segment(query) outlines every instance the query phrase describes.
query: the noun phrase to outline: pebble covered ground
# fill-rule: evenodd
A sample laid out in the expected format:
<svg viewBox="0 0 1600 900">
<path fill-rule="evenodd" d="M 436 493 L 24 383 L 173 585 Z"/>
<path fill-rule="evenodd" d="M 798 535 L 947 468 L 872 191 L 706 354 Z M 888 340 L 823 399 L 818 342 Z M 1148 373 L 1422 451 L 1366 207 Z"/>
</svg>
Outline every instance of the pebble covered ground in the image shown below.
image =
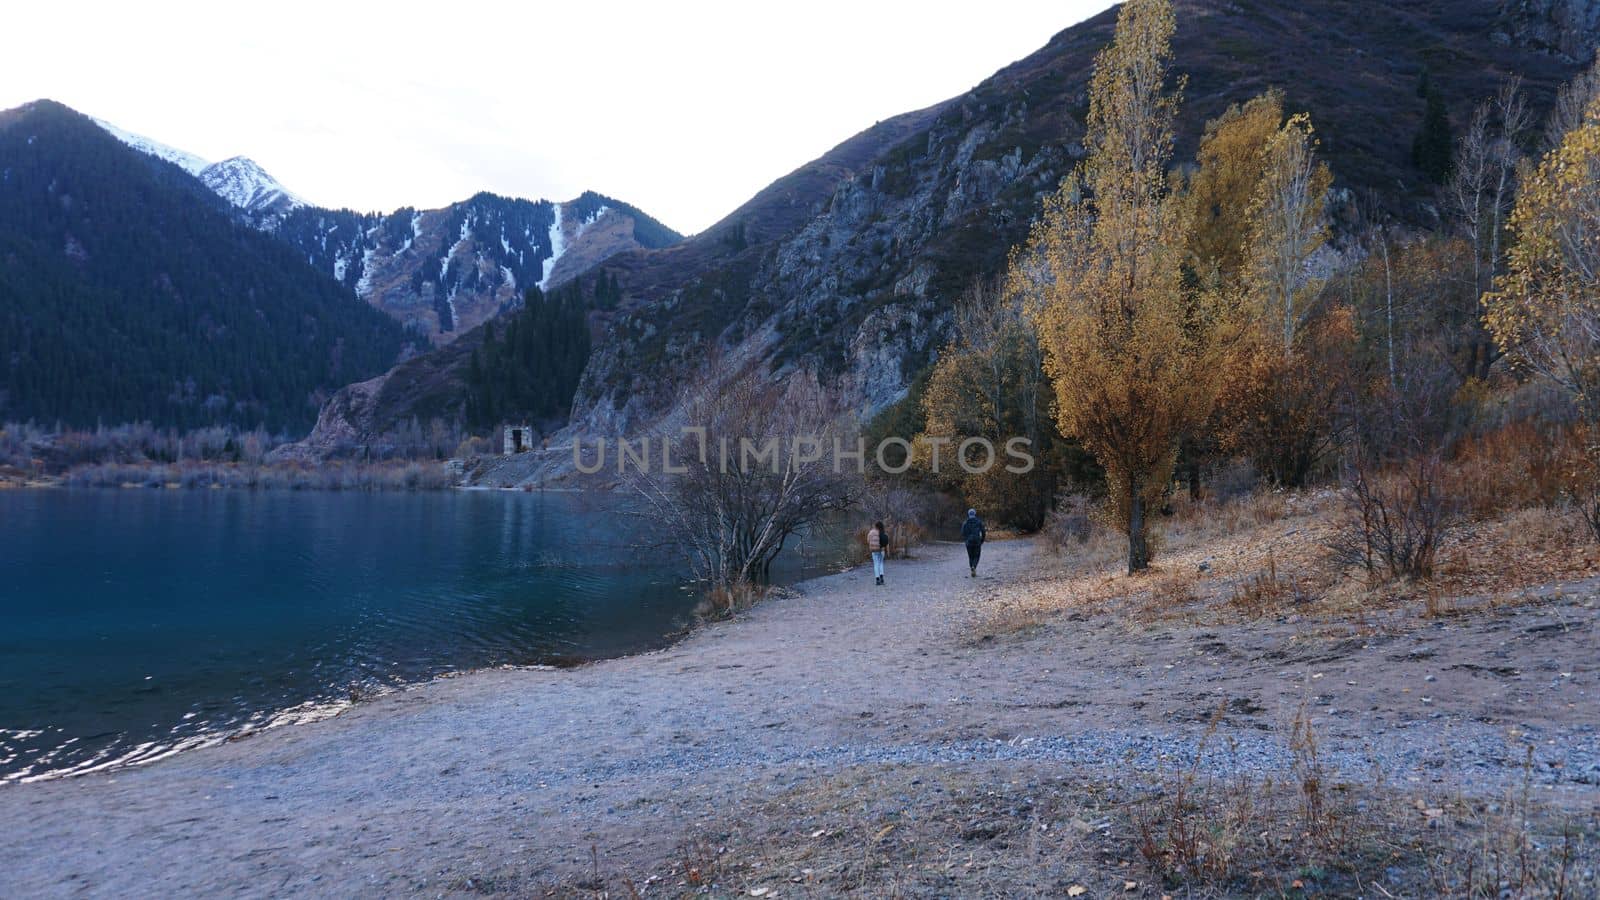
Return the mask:
<svg viewBox="0 0 1600 900">
<path fill-rule="evenodd" d="M 0 788 L 0 896 L 196 894 L 387 896 L 477 891 L 478 875 L 507 868 L 558 881 L 599 865 L 621 868 L 670 857 L 699 826 L 789 790 L 859 767 L 1058 767 L 1131 783 L 1194 767 L 1208 775 L 1284 776 L 1293 762 L 1285 738 L 1288 721 L 1303 713 L 1317 728 L 1322 765 L 1337 779 L 1493 797 L 1529 784 L 1541 802 L 1588 812 L 1600 805 L 1600 703 L 1595 600 L 1587 587 L 1546 603 L 1453 618 L 1344 630 L 1278 622 L 1132 629 L 1116 616 L 1078 614 L 1015 634 L 975 635 L 972 611 L 987 592 L 1032 570 L 1038 548 L 1026 540 L 991 543 L 978 579 L 967 578 L 960 547 L 936 544 L 891 565 L 884 588 L 861 570 L 815 580 L 732 621 L 708 625 L 667 650 L 563 670 L 493 670 L 442 680 L 363 703 L 329 721 L 272 730 L 135 769 Z"/>
</svg>

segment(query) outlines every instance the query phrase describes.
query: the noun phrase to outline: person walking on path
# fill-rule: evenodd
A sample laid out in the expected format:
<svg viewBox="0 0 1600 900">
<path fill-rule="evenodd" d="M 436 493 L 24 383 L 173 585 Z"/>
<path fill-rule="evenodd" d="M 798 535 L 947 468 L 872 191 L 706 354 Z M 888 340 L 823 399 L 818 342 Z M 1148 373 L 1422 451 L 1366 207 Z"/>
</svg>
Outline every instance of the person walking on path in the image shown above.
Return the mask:
<svg viewBox="0 0 1600 900">
<path fill-rule="evenodd" d="M 867 535 L 867 543 L 872 559 L 876 585 L 880 586 L 884 585 L 884 560 L 889 547 L 889 538 L 883 523 L 879 521 L 870 529 Z"/>
<path fill-rule="evenodd" d="M 982 546 L 986 538 L 986 528 L 975 509 L 969 509 L 961 530 L 961 535 L 967 550 L 971 577 L 976 577 L 976 569 L 980 559 Z"/>
</svg>

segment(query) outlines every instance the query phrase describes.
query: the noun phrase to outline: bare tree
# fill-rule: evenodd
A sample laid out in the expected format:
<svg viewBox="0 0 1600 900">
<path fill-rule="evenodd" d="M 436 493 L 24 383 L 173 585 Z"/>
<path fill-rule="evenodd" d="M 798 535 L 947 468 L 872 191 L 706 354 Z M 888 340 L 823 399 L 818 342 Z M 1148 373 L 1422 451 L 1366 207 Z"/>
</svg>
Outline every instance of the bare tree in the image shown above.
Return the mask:
<svg viewBox="0 0 1600 900">
<path fill-rule="evenodd" d="M 1533 121 L 1521 89 L 1521 79 L 1514 77 L 1505 82 L 1495 96 L 1480 103 L 1458 145 L 1455 168 L 1444 193 L 1458 230 L 1471 247 L 1471 308 L 1463 318 L 1473 324 L 1467 346 L 1466 375 L 1485 378 L 1496 357 L 1493 343 L 1477 324 L 1481 316 L 1479 301 L 1503 268 L 1502 237 L 1515 194 L 1520 168 L 1524 158 L 1520 143 Z"/>
<path fill-rule="evenodd" d="M 1459 502 L 1446 487 L 1445 450 L 1460 433 L 1451 398 L 1456 377 L 1447 362 L 1429 354 L 1413 354 L 1406 357 L 1397 388 L 1352 397 L 1345 413 L 1357 438 L 1349 448 L 1341 491 L 1346 511 L 1328 545 L 1345 564 L 1362 566 L 1374 579 L 1431 578 L 1439 549 L 1460 520 Z"/>
<path fill-rule="evenodd" d="M 642 502 L 642 514 L 660 530 L 664 542 L 686 551 L 695 576 L 708 586 L 710 603 L 716 612 L 728 612 L 751 596 L 753 587 L 769 579 L 771 565 L 790 539 L 832 514 L 850 507 L 859 479 L 855 461 L 837 466 L 836 448 L 852 454 L 860 447 L 837 400 L 806 372 L 780 380 L 740 369 L 725 359 L 713 359 L 702 378 L 686 388 L 675 430 L 642 437 L 619 449 L 618 468 Z"/>
<path fill-rule="evenodd" d="M 1546 124 L 1545 143 L 1551 147 L 1559 145 L 1567 134 L 1584 123 L 1586 110 L 1600 94 L 1600 54 L 1591 68 L 1580 74 L 1561 88 Z"/>
<path fill-rule="evenodd" d="M 1264 155 L 1264 167 L 1250 215 L 1252 222 L 1252 275 L 1267 311 L 1274 312 L 1281 325 L 1282 354 L 1293 354 L 1299 333 L 1314 311 L 1311 305 L 1319 289 L 1306 268 L 1311 255 L 1328 238 L 1323 206 L 1332 177 L 1326 166 L 1317 161 L 1310 117 L 1303 113 L 1292 116 L 1268 142 Z"/>
<path fill-rule="evenodd" d="M 882 521 L 889 532 L 891 554 L 898 553 L 901 558 L 907 557 L 911 545 L 921 542 L 928 532 L 934 509 L 933 497 L 905 479 L 873 471 L 864 477 L 858 493 L 859 503 L 868 520 Z"/>
</svg>

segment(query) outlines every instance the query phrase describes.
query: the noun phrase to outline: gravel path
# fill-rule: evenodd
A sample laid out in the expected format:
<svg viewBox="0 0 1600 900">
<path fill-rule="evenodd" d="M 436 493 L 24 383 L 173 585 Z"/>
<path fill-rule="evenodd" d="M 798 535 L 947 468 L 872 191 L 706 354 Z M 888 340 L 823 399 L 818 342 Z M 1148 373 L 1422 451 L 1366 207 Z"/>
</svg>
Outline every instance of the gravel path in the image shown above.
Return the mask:
<svg viewBox="0 0 1600 900">
<path fill-rule="evenodd" d="M 1111 616 L 1075 617 L 1030 634 L 986 638 L 971 631 L 973 605 L 994 587 L 1029 570 L 1035 548 L 1022 540 L 987 546 L 983 578 L 968 579 L 959 546 L 925 547 L 917 560 L 892 562 L 883 589 L 863 569 L 809 582 L 801 595 L 768 602 L 737 621 L 708 626 L 668 650 L 566 670 L 496 670 L 443 680 L 383 697 L 323 722 L 275 730 L 125 771 L 0 788 L 0 896 L 297 895 L 381 896 L 466 891 L 473 876 L 508 864 L 562 878 L 603 860 L 665 858 L 693 825 L 822 774 L 861 764 L 949 765 L 972 761 L 1044 761 L 1136 779 L 1192 763 L 1213 709 L 1227 710 L 1202 764 L 1206 772 L 1281 773 L 1289 763 L 1281 727 L 1303 703 L 1316 719 L 1324 765 L 1344 777 L 1471 793 L 1503 792 L 1528 776 L 1550 802 L 1587 809 L 1600 801 L 1595 602 L 1592 596 L 1399 631 L 1309 635 L 1295 625 L 1132 632 Z"/>
</svg>

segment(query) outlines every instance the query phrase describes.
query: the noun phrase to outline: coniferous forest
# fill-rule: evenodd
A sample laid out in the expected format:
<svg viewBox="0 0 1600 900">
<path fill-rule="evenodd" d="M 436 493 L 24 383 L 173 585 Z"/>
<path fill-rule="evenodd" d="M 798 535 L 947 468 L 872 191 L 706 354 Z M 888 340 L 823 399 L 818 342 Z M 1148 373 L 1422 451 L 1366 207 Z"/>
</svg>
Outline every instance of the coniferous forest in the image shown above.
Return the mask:
<svg viewBox="0 0 1600 900">
<path fill-rule="evenodd" d="M 402 327 L 308 266 L 289 246 L 236 220 L 222 201 L 176 166 L 130 149 L 87 118 L 57 104 L 42 100 L 0 118 L 0 260 L 0 348 L 0 420 L 59 422 L 74 427 L 140 421 L 185 428 L 219 424 L 303 431 L 314 421 L 321 401 L 342 385 L 377 374 L 396 362 L 407 340 Z"/>
<path fill-rule="evenodd" d="M 566 416 L 591 352 L 591 339 L 587 319 L 590 309 L 614 306 L 618 289 L 615 279 L 603 274 L 593 282 L 592 293 L 586 297 L 581 279 L 544 293 L 536 287 L 528 290 L 523 308 L 503 322 L 503 330 L 487 323 L 482 346 L 473 352 L 468 366 L 466 416 L 470 428 L 491 427 L 503 421 L 548 422 Z"/>
</svg>

